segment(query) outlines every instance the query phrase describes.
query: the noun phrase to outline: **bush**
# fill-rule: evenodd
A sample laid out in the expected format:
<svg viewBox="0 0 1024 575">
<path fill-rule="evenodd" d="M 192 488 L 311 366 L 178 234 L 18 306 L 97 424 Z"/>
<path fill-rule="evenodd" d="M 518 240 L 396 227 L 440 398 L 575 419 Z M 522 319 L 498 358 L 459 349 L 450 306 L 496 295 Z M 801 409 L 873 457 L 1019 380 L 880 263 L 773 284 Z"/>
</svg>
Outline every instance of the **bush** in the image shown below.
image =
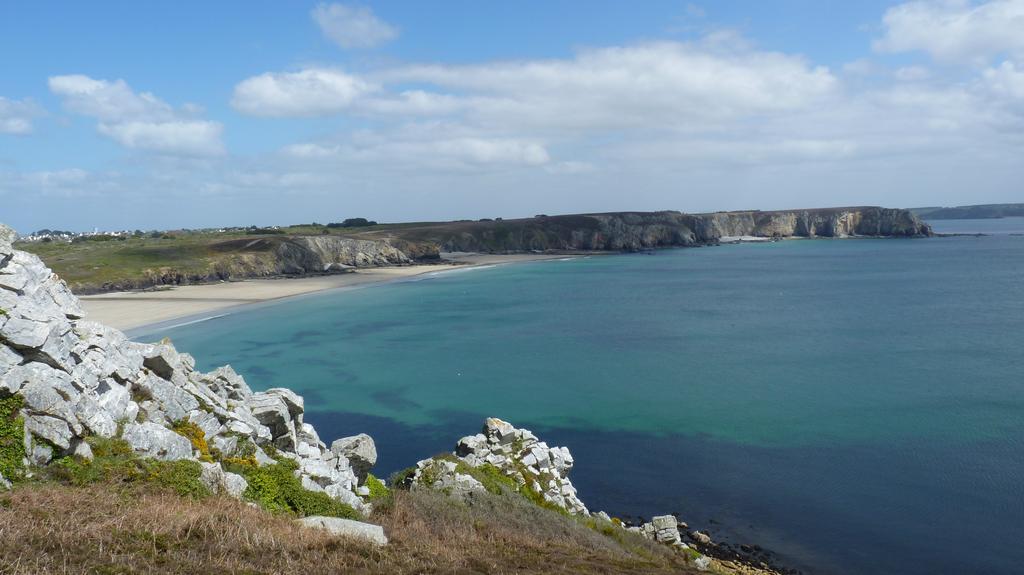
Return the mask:
<svg viewBox="0 0 1024 575">
<path fill-rule="evenodd" d="M 370 491 L 368 498 L 371 501 L 377 501 L 385 499 L 390 495 L 390 492 L 386 485 L 379 479 L 372 474 L 368 474 L 365 483 L 365 485 Z"/>
<path fill-rule="evenodd" d="M 68 457 L 58 459 L 43 470 L 46 476 L 57 481 L 78 486 L 102 483 L 124 486 L 149 485 L 173 491 L 180 495 L 201 498 L 212 495 L 200 480 L 202 466 L 194 460 L 162 461 L 139 458 L 127 443 L 119 439 L 88 438 L 95 457 L 91 460 Z"/>
<path fill-rule="evenodd" d="M 23 460 L 25 456 L 24 439 L 24 421 L 20 414 L 23 403 L 21 396 L 12 396 L 0 400 L 0 474 L 8 479 L 20 477 L 23 470 Z"/>
<path fill-rule="evenodd" d="M 356 519 L 362 518 L 351 506 L 333 499 L 325 493 L 311 491 L 304 488 L 294 473 L 298 465 L 290 460 L 282 460 L 275 464 L 258 467 L 239 466 L 238 471 L 248 480 L 248 486 L 243 496 L 268 510 L 276 512 L 292 513 L 302 516 L 320 515 Z"/>
<path fill-rule="evenodd" d="M 211 463 L 214 461 L 208 444 L 205 438 L 205 432 L 196 424 L 190 421 L 183 420 L 173 424 L 173 430 L 180 435 L 190 440 L 194 449 L 200 453 L 199 460 L 204 462 Z"/>
</svg>

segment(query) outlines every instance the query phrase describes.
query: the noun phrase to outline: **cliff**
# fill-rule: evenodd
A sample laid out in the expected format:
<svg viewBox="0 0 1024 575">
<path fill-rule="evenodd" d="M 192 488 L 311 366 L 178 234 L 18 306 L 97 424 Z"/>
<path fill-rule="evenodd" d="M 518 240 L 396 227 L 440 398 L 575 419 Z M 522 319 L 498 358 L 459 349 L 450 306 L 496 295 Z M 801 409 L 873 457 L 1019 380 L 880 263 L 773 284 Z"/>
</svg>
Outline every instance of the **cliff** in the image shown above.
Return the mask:
<svg viewBox="0 0 1024 575">
<path fill-rule="evenodd" d="M 436 246 L 409 243 L 401 240 L 366 240 L 335 235 L 276 235 L 227 237 L 223 234 L 179 233 L 160 238 L 132 238 L 121 241 L 66 243 L 26 243 L 19 246 L 38 255 L 51 264 L 77 294 L 150 288 L 156 286 L 193 284 L 242 279 L 337 273 L 353 268 L 404 265 L 417 261 L 440 259 Z"/>
<path fill-rule="evenodd" d="M 655 212 L 630 212 L 536 217 L 527 219 L 479 222 L 454 222 L 442 224 L 418 224 L 403 229 L 395 235 L 411 241 L 435 243 L 442 251 L 511 252 L 559 250 L 570 251 L 633 251 L 658 247 L 711 245 L 728 236 L 751 236 L 771 238 L 806 237 L 927 237 L 932 235 L 931 228 L 907 210 L 872 207 L 859 207 L 763 212 L 759 211 L 688 214 L 673 211 Z"/>
</svg>

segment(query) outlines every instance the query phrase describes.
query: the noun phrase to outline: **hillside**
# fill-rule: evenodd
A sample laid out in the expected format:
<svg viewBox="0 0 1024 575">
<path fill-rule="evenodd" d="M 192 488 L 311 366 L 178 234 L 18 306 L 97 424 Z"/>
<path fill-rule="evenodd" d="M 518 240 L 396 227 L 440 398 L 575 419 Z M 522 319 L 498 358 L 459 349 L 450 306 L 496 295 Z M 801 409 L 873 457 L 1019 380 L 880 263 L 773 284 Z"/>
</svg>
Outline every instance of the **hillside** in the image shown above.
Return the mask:
<svg viewBox="0 0 1024 575">
<path fill-rule="evenodd" d="M 932 207 L 910 208 L 912 212 L 918 217 L 923 219 L 938 220 L 977 219 L 997 219 L 1009 217 L 1024 217 L 1024 203 L 1013 203 L 1011 204 L 996 204 L 974 205 L 951 207 Z"/>
<path fill-rule="evenodd" d="M 665 247 L 686 247 L 717 244 L 724 236 L 753 236 L 769 238 L 808 237 L 927 237 L 932 230 L 909 211 L 874 207 L 857 207 L 763 212 L 755 211 L 690 214 L 672 211 L 538 216 L 524 219 L 386 224 L 341 228 L 318 225 L 293 226 L 255 234 L 250 231 L 173 231 L 151 237 L 99 238 L 75 242 L 20 242 L 18 248 L 37 254 L 80 294 L 252 278 L 338 273 L 352 268 L 438 262 L 442 252 L 475 252 L 500 253 L 604 251 L 623 252 Z"/>
</svg>

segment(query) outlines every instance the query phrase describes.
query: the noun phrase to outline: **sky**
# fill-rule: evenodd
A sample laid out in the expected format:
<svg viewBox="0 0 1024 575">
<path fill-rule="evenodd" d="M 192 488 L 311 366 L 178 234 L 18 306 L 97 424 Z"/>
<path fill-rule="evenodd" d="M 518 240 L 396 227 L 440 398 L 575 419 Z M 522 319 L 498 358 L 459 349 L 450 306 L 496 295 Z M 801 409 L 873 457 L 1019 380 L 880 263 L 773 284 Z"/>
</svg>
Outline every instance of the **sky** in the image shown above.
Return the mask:
<svg viewBox="0 0 1024 575">
<path fill-rule="evenodd" d="M 327 3 L 257 0 L 230 2 L 0 2 L 0 220 L 24 233 L 39 229 L 161 229 L 340 221 L 353 216 L 392 222 L 631 210 L 702 211 L 860 205 L 903 207 L 1024 201 L 1024 0 L 919 0 L 908 2 L 808 0 L 624 1 L 564 0 Z"/>
</svg>

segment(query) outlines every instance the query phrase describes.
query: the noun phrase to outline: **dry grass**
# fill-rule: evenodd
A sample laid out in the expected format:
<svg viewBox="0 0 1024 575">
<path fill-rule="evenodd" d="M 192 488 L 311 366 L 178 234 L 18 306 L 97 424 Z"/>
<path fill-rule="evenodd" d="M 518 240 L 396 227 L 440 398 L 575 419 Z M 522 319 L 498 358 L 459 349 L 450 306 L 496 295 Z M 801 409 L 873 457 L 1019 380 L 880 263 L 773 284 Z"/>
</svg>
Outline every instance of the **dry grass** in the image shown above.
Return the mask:
<svg viewBox="0 0 1024 575">
<path fill-rule="evenodd" d="M 380 549 L 297 526 L 289 517 L 271 514 L 230 499 L 216 497 L 199 500 L 153 490 L 117 489 L 103 484 L 81 487 L 44 484 L 24 485 L 0 497 L 0 574 L 61 573 L 138 574 L 263 573 L 495 573 L 689 573 L 680 556 L 636 537 L 610 537 L 596 532 L 571 519 L 534 507 L 520 498 L 484 496 L 469 506 L 456 503 L 437 494 L 399 492 L 370 519 L 384 525 L 392 544 Z"/>
</svg>

